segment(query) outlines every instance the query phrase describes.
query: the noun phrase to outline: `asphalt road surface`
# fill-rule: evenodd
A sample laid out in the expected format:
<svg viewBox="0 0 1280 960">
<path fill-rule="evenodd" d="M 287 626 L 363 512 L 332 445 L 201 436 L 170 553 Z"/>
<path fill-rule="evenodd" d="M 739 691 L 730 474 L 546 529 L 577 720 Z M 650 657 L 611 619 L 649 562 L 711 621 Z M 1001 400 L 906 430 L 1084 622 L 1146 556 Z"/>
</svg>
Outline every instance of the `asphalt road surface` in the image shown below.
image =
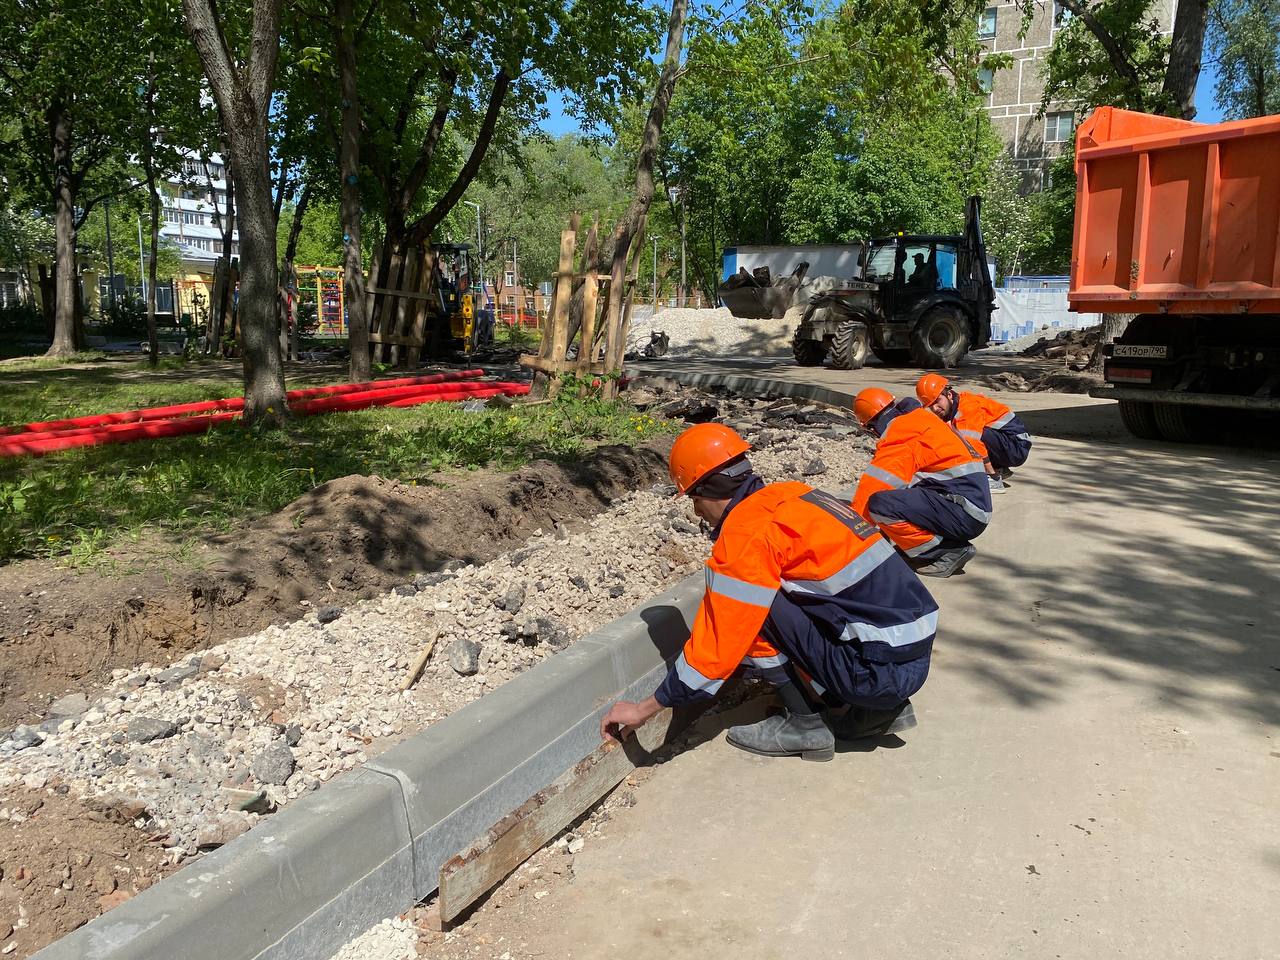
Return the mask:
<svg viewBox="0 0 1280 960">
<path fill-rule="evenodd" d="M 663 765 L 638 789 L 639 801 L 575 858 L 575 882 L 543 901 L 519 936 L 540 956 L 574 958 L 983 958 L 1268 958 L 1280 956 L 1280 511 L 1277 451 L 1177 446 L 1128 438 L 1111 403 L 1055 394 L 1005 395 L 1037 436 L 1032 458 L 995 506 L 995 516 L 964 576 L 929 583 L 943 610 L 932 674 L 915 701 L 921 726 L 820 763 L 756 758 L 727 746 L 721 733 Z M 918 372 L 872 368 L 851 373 L 748 361 L 735 368 L 758 375 L 800 376 L 847 388 L 876 383 L 906 393 Z M 674 368 L 734 363 L 686 360 Z"/>
</svg>

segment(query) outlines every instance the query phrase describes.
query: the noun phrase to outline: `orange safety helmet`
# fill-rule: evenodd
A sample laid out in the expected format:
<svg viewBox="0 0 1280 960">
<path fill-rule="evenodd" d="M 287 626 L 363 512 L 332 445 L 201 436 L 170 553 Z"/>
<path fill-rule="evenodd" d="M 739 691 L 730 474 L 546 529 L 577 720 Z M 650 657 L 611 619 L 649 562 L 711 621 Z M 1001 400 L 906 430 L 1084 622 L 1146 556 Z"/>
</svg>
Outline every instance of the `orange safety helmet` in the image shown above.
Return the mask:
<svg viewBox="0 0 1280 960">
<path fill-rule="evenodd" d="M 678 491 L 677 496 L 684 495 L 697 483 L 713 471 L 748 451 L 751 447 L 736 431 L 722 424 L 714 423 L 695 424 L 685 430 L 674 442 L 669 457 L 669 474 Z"/>
<path fill-rule="evenodd" d="M 880 413 L 894 403 L 894 397 L 889 391 L 876 387 L 870 387 L 864 389 L 857 394 L 853 404 L 853 408 L 856 418 L 865 426 Z"/>
<path fill-rule="evenodd" d="M 920 377 L 916 385 L 916 396 L 923 405 L 928 406 L 934 402 L 949 386 L 949 382 L 947 378 L 939 374 L 929 373 Z"/>
</svg>

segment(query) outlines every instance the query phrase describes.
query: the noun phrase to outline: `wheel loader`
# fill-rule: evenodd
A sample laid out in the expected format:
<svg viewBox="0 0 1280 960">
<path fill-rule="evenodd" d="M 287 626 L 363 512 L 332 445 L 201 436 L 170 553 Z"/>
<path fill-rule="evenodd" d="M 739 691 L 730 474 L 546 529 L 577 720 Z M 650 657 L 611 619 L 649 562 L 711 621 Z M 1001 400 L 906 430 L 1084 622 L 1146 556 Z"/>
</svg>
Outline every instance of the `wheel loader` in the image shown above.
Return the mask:
<svg viewBox="0 0 1280 960">
<path fill-rule="evenodd" d="M 871 241 L 863 250 L 860 277 L 810 298 L 792 341 L 794 360 L 802 366 L 819 366 L 828 356 L 836 369 L 858 369 L 872 353 L 886 364 L 910 364 L 930 368 L 955 367 L 970 350 L 988 345 L 995 294 L 980 223 L 980 197 L 967 200 L 964 235 L 898 235 Z"/>
</svg>

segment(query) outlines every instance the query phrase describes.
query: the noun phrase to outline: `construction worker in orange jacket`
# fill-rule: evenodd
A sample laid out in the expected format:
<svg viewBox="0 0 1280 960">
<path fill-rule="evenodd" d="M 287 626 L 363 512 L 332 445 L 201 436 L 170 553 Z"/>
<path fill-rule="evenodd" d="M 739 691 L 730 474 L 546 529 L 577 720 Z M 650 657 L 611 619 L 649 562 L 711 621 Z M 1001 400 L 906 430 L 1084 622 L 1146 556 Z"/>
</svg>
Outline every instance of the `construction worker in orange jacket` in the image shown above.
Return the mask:
<svg viewBox="0 0 1280 960">
<path fill-rule="evenodd" d="M 919 574 L 944 578 L 960 572 L 976 552 L 970 541 L 982 533 L 990 520 L 991 498 L 984 465 L 972 447 L 914 398 L 895 399 L 887 390 L 869 387 L 858 394 L 854 403 L 855 415 L 867 430 L 879 437 L 875 455 L 858 483 L 852 506 L 857 513 L 876 524 L 905 555 Z"/>
<path fill-rule="evenodd" d="M 774 684 L 787 712 L 729 730 L 728 741 L 741 749 L 768 756 L 798 755 L 811 760 L 832 759 L 835 739 L 858 739 L 908 729 L 917 723 L 909 699 L 925 682 L 937 620 L 938 606 L 915 574 L 875 527 L 853 513 L 843 500 L 798 482 L 764 483 L 745 456 L 750 446 L 733 430 L 719 423 L 693 425 L 674 442 L 668 466 L 678 494 L 691 496 L 696 514 L 711 526 L 714 546 L 706 568 L 706 589 L 687 643 L 653 696 L 640 703 L 616 702 L 600 721 L 602 738 L 620 738 L 663 708 L 714 697 L 726 679 L 743 670 Z"/>
<path fill-rule="evenodd" d="M 916 386 L 917 399 L 948 424 L 983 456 L 993 493 L 1005 492 L 1003 480 L 1007 478 L 1011 469 L 1024 464 L 1030 453 L 1031 439 L 1025 425 L 1009 407 L 981 394 L 955 391 L 947 378 L 939 374 L 929 372 L 918 379 Z"/>
</svg>

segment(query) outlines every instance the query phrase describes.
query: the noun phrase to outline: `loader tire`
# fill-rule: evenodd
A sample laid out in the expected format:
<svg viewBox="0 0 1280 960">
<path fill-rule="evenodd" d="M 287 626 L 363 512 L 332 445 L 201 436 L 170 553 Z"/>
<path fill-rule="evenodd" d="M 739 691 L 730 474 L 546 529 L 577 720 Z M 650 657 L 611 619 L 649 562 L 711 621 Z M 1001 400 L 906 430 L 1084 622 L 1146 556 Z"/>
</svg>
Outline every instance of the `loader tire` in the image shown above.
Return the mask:
<svg viewBox="0 0 1280 960">
<path fill-rule="evenodd" d="M 826 348 L 821 342 L 801 337 L 798 331 L 793 337 L 792 346 L 794 358 L 798 365 L 807 367 L 820 366 L 826 354 Z"/>
<path fill-rule="evenodd" d="M 1148 401 L 1126 400 L 1119 400 L 1119 410 L 1122 422 L 1129 432 L 1140 439 L 1155 440 L 1164 438 L 1155 418 L 1154 404 Z"/>
<path fill-rule="evenodd" d="M 830 351 L 831 365 L 834 369 L 851 370 L 861 369 L 865 364 L 869 350 L 869 334 L 865 325 L 857 321 L 847 321 L 838 328 Z"/>
<path fill-rule="evenodd" d="M 969 351 L 972 337 L 969 321 L 958 309 L 950 306 L 937 306 L 927 312 L 917 321 L 910 334 L 910 349 L 912 361 L 922 368 L 954 368 Z"/>
</svg>

